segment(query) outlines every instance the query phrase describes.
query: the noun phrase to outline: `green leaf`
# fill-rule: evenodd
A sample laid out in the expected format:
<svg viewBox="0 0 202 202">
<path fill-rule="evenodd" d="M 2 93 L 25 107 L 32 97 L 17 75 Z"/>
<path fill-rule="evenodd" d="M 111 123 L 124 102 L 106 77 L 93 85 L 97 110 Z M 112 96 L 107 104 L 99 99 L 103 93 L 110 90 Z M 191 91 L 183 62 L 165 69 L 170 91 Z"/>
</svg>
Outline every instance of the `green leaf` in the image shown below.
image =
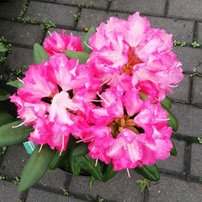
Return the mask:
<svg viewBox="0 0 202 202">
<path fill-rule="evenodd" d="M 34 54 L 34 63 L 37 64 L 41 64 L 43 62 L 48 60 L 48 55 L 47 53 L 42 46 L 37 43 L 35 43 L 33 48 Z"/>
<path fill-rule="evenodd" d="M 6 84 L 17 88 L 22 88 L 23 87 L 23 83 L 21 81 L 17 80 L 13 81 L 11 81 Z"/>
<path fill-rule="evenodd" d="M 103 172 L 104 173 L 103 180 L 105 182 L 112 178 L 116 173 L 113 168 L 113 165 L 111 164 L 107 165 L 105 165 L 105 168 Z"/>
<path fill-rule="evenodd" d="M 10 50 L 10 49 L 4 42 L 0 42 L 0 52 L 6 52 Z"/>
<path fill-rule="evenodd" d="M 13 128 L 13 126 L 16 126 L 22 123 L 22 121 L 14 121 L 16 122 L 9 123 L 0 127 L 0 147 L 6 146 L 10 146 L 22 143 L 27 140 L 28 137 L 31 131 L 33 131 L 32 127 L 22 126 L 16 127 L 18 128 Z"/>
<path fill-rule="evenodd" d="M 86 63 L 87 59 L 89 58 L 89 54 L 85 52 L 78 51 L 66 50 L 68 51 L 64 51 L 65 55 L 69 58 L 78 59 L 80 64 L 82 64 Z"/>
<path fill-rule="evenodd" d="M 171 128 L 172 126 L 172 129 L 176 132 L 178 129 L 178 122 L 176 118 L 173 114 L 166 106 L 162 105 L 162 106 L 168 113 L 169 119 L 168 124 Z"/>
<path fill-rule="evenodd" d="M 5 112 L 0 112 L 0 126 L 5 125 L 3 124 L 7 124 L 13 121 L 14 121 L 14 117 L 9 114 Z"/>
<path fill-rule="evenodd" d="M 169 97 L 167 97 L 160 103 L 166 107 L 166 108 L 171 109 L 172 105 L 171 100 Z"/>
<path fill-rule="evenodd" d="M 172 156 L 176 156 L 177 154 L 177 150 L 173 142 L 172 141 L 173 147 L 170 153 Z"/>
<path fill-rule="evenodd" d="M 2 89 L 0 89 L 0 101 L 2 101 L 8 99 L 10 95 L 8 92 Z"/>
<path fill-rule="evenodd" d="M 158 168 L 156 165 L 156 164 L 151 165 L 139 167 L 136 167 L 135 170 L 136 172 L 144 177 L 148 180 L 153 181 L 157 181 L 161 178 L 160 177 L 159 173 Z"/>
<path fill-rule="evenodd" d="M 22 192 L 28 189 L 38 182 L 48 169 L 50 163 L 54 156 L 56 151 L 50 149 L 48 146 L 44 145 L 40 152 L 39 151 L 39 147 L 37 147 L 34 151 L 30 156 L 30 157 L 26 163 L 25 168 L 24 166 L 21 176 L 21 180 L 18 189 L 21 193 Z"/>
<path fill-rule="evenodd" d="M 98 161 L 96 166 L 96 160 L 94 160 L 91 158 L 86 154 L 83 158 L 83 155 L 82 158 L 80 160 L 82 170 L 84 170 L 91 174 L 92 176 L 101 181 L 103 181 L 103 177 L 102 168 L 103 167 L 101 163 L 101 162 Z"/>
<path fill-rule="evenodd" d="M 61 166 L 59 165 L 63 165 L 62 164 L 67 157 L 68 153 L 67 149 L 65 152 L 62 152 L 61 156 L 59 151 L 56 152 L 54 157 L 51 162 L 49 166 L 49 169 L 53 170 L 59 167 Z"/>
<path fill-rule="evenodd" d="M 81 157 L 88 153 L 87 145 L 82 143 L 80 144 L 78 144 L 76 148 L 73 149 L 70 155 L 70 166 L 73 173 L 73 174 L 77 176 L 77 174 L 78 176 L 81 170 L 81 160 L 80 156 Z"/>
<path fill-rule="evenodd" d="M 96 29 L 93 27 L 91 27 L 85 35 L 82 41 L 82 45 L 84 49 L 85 52 L 90 53 L 92 51 L 88 46 L 89 39 L 91 35 L 92 34 L 96 32 Z"/>
<path fill-rule="evenodd" d="M 90 158 L 87 153 L 88 153 L 88 150 L 87 145 L 82 143 L 83 144 L 80 144 L 75 148 L 71 154 L 70 161 L 70 163 L 71 169 L 74 175 L 79 175 L 82 169 L 83 170 L 89 173 L 94 177 L 97 179 L 102 181 L 103 179 L 102 169 L 102 165 L 99 161 L 97 164 L 97 167 L 96 165 L 96 161 Z"/>
</svg>

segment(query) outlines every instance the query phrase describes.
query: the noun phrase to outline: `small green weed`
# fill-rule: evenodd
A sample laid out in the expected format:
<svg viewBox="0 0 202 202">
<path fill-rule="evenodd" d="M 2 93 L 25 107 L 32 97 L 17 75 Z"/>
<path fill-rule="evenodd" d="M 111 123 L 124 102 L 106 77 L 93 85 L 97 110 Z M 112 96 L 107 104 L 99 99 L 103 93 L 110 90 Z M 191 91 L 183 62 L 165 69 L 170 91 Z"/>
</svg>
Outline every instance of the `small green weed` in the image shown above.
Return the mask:
<svg viewBox="0 0 202 202">
<path fill-rule="evenodd" d="M 46 30 L 50 28 L 56 28 L 56 24 L 51 20 L 44 20 L 41 24 L 40 26 L 42 30 Z"/>
<path fill-rule="evenodd" d="M 146 188 L 149 188 L 150 186 L 150 181 L 146 179 L 142 179 L 144 180 L 136 180 L 136 182 L 135 183 L 140 186 L 141 192 L 144 192 Z"/>
</svg>

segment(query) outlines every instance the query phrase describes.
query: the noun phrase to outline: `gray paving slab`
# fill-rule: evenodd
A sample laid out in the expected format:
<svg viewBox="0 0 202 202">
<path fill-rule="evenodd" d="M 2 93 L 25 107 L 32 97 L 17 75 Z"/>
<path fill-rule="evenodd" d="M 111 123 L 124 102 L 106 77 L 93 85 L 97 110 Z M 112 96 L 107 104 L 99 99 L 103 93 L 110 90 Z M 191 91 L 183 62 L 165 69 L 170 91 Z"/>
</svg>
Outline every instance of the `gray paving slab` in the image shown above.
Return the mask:
<svg viewBox="0 0 202 202">
<path fill-rule="evenodd" d="M 22 6 L 25 2 L 25 0 L 17 0 L 19 1 L 5 2 L 0 2 L 0 17 L 7 18 L 16 18 L 18 15 L 22 7 Z"/>
<path fill-rule="evenodd" d="M 192 97 L 192 104 L 197 104 L 202 105 L 202 78 L 200 77 L 194 76 L 193 81 Z"/>
<path fill-rule="evenodd" d="M 177 46 L 179 47 L 174 47 L 174 51 L 177 55 L 178 59 L 181 61 L 183 69 L 186 72 L 198 72 L 202 73 L 202 49 L 198 48 L 186 47 L 181 47 Z"/>
<path fill-rule="evenodd" d="M 170 0 L 169 3 L 168 12 L 168 16 L 183 18 L 192 19 L 197 19 L 201 20 L 202 18 L 202 1 L 200 0 Z"/>
<path fill-rule="evenodd" d="M 198 176 L 198 177 L 202 177 L 202 157 L 201 159 L 202 155 L 202 144 L 192 144 L 191 162 L 191 175 Z"/>
<path fill-rule="evenodd" d="M 31 0 L 34 1 L 39 1 L 51 3 L 57 1 L 55 0 Z"/>
<path fill-rule="evenodd" d="M 198 36 L 197 40 L 202 46 L 202 23 L 198 23 L 198 31 L 197 36 Z"/>
<path fill-rule="evenodd" d="M 74 5 L 80 7 L 94 8 L 98 8 L 107 9 L 108 5 L 108 2 L 110 1 L 106 0 L 101 0 L 103 1 L 95 0 L 67 0 L 69 1 L 65 0 L 56 0 L 56 2 L 61 3 L 72 5 Z"/>
<path fill-rule="evenodd" d="M 43 22 L 46 20 L 50 20 L 54 22 L 55 22 L 56 25 L 60 25 L 72 27 L 74 26 L 74 14 L 75 14 L 79 11 L 78 8 L 74 7 L 48 3 L 42 2 L 33 2 L 31 1 L 28 7 L 28 9 L 26 15 L 27 16 L 35 19 L 39 22 Z"/>
<path fill-rule="evenodd" d="M 130 15 L 129 14 L 114 12 L 109 12 L 98 10 L 82 9 L 81 14 L 81 16 L 79 22 L 77 26 L 77 28 L 82 29 L 86 27 L 88 28 L 92 26 L 96 26 L 100 24 L 102 22 L 107 20 L 111 17 L 126 18 Z"/>
<path fill-rule="evenodd" d="M 24 24 L 8 21 L 2 20 L 0 20 L 0 35 L 3 35 L 10 43 L 14 43 L 31 46 L 35 43 L 38 42 L 39 44 L 42 40 L 43 36 L 43 32 L 40 27 L 41 26 L 36 25 Z"/>
<path fill-rule="evenodd" d="M 181 173 L 183 172 L 184 162 L 184 156 L 185 142 L 183 141 L 178 141 L 174 139 L 173 138 L 173 142 L 177 150 L 177 156 L 170 156 L 167 160 L 161 161 L 160 160 L 157 164 L 160 169 L 163 169 L 176 172 Z"/>
<path fill-rule="evenodd" d="M 32 188 L 29 192 L 27 197 L 26 202 L 80 202 L 85 201 L 80 199 L 79 199 L 72 196 L 67 196 L 50 192 L 48 192 L 41 190 Z"/>
<path fill-rule="evenodd" d="M 5 202 L 13 202 L 18 201 L 19 195 L 19 193 L 17 191 L 17 186 L 12 183 L 5 181 L 0 181 L 0 201 Z"/>
<path fill-rule="evenodd" d="M 181 101 L 186 102 L 188 103 L 189 101 L 189 93 L 190 79 L 190 75 L 184 75 L 184 79 L 181 81 L 179 85 L 173 88 L 173 92 L 169 95 L 170 98 Z"/>
<path fill-rule="evenodd" d="M 176 39 L 184 40 L 188 42 L 192 42 L 193 38 L 193 33 L 194 23 L 195 22 L 182 20 L 165 18 L 157 17 L 148 17 L 151 22 L 151 24 L 153 27 L 162 28 L 166 30 L 169 33 L 173 34 L 173 38 Z"/>
<path fill-rule="evenodd" d="M 7 65 L 9 69 L 17 69 L 26 70 L 29 65 L 32 64 L 33 64 L 33 50 L 28 48 L 16 47 L 13 46 L 10 54 L 8 54 L 7 61 Z"/>
<path fill-rule="evenodd" d="M 133 12 L 132 13 L 139 11 L 141 13 L 153 15 L 159 15 L 163 16 L 165 11 L 166 1 L 167 0 L 139 0 L 133 1 L 135 0 L 128 0 L 122 1 L 124 0 L 113 0 L 110 9 L 111 9 L 119 11 Z"/>
<path fill-rule="evenodd" d="M 190 105 L 186 105 L 178 103 L 174 103 L 172 106 L 172 111 L 177 118 L 179 123 L 179 128 L 177 132 L 178 133 L 184 135 L 199 137 L 202 137 L 202 129 L 201 125 L 202 115 L 202 109 L 200 109 Z"/>
<path fill-rule="evenodd" d="M 45 187 L 48 187 L 60 190 L 65 187 L 65 183 L 67 178 L 68 173 L 63 171 L 60 169 L 57 169 L 53 170 L 48 170 L 42 178 L 38 183 L 39 184 Z"/>
<path fill-rule="evenodd" d="M 16 176 L 20 176 L 21 174 L 22 169 L 24 166 L 29 157 L 29 156 L 24 148 L 24 146 L 22 145 L 17 145 L 8 148 L 4 157 L 4 159 L 0 166 L 0 173 L 4 174 L 2 175 L 7 175 L 12 177 L 15 178 Z"/>
<path fill-rule="evenodd" d="M 185 181 L 174 178 L 169 176 L 164 176 L 162 173 L 160 181 L 157 183 L 152 183 L 149 193 L 149 202 L 160 202 L 164 201 L 169 202 L 201 202 L 202 196 L 202 185 L 200 184 Z"/>
<path fill-rule="evenodd" d="M 138 179 L 142 179 L 141 177 L 136 174 L 131 169 L 130 174 L 131 172 L 131 178 L 128 178 L 127 173 L 126 171 L 118 173 L 115 177 L 109 181 L 104 183 L 104 182 L 95 181 L 94 184 L 93 188 L 89 188 L 89 177 L 75 176 L 72 177 L 71 183 L 69 189 L 70 193 L 75 193 L 82 194 L 87 196 L 88 195 L 96 197 L 98 194 L 101 198 L 102 197 L 108 201 L 108 200 L 112 200 L 118 202 L 122 202 L 124 201 L 129 202 L 136 201 L 140 202 L 143 201 L 143 193 L 141 193 L 139 187 L 134 182 Z"/>
</svg>

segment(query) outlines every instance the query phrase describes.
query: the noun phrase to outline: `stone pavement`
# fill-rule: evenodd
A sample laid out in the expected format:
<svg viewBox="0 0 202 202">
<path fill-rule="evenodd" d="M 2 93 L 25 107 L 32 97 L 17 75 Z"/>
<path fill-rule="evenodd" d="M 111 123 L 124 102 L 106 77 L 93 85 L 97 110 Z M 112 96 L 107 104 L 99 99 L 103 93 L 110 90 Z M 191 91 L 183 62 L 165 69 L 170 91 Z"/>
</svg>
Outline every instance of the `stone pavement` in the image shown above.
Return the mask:
<svg viewBox="0 0 202 202">
<path fill-rule="evenodd" d="M 174 47 L 174 50 L 183 64 L 185 78 L 183 82 L 176 88 L 171 96 L 173 101 L 173 109 L 179 121 L 180 125 L 179 131 L 172 136 L 178 150 L 178 157 L 172 157 L 168 160 L 164 162 L 159 162 L 161 174 L 161 180 L 156 183 L 151 183 L 150 189 L 141 193 L 139 188 L 134 182 L 141 177 L 133 173 L 131 179 L 127 178 L 126 172 L 121 172 L 109 182 L 105 183 L 95 182 L 94 186 L 91 190 L 88 184 L 90 180 L 86 177 L 75 177 L 61 170 L 49 171 L 38 184 L 25 193 L 18 195 L 16 186 L 20 172 L 28 156 L 23 147 L 19 146 L 10 147 L 4 156 L 0 158 L 1 162 L 0 169 L 0 201 L 5 202 L 12 202 L 16 201 L 20 198 L 29 202 L 58 202 L 67 201 L 71 202 L 88 201 L 109 201 L 132 202 L 155 202 L 159 201 L 172 202 L 202 202 L 202 146 L 199 142 L 198 137 L 202 139 L 202 46 L 199 48 L 194 48 L 192 42 L 195 41 L 202 44 L 202 0 L 87 0 L 24 0 L 0 1 L 0 35 L 2 35 L 13 45 L 13 50 L 8 56 L 6 64 L 0 67 L 1 72 L 8 72 L 12 69 L 26 69 L 28 64 L 32 64 L 32 47 L 35 42 L 42 42 L 48 31 L 52 31 L 56 28 L 48 28 L 46 20 L 52 20 L 56 25 L 58 32 L 63 28 L 82 37 L 84 34 L 83 30 L 92 25 L 97 25 L 102 21 L 107 19 L 111 16 L 115 16 L 125 18 L 130 14 L 136 11 L 140 11 L 142 15 L 147 16 L 154 27 L 161 27 L 172 33 L 175 39 L 186 43 L 185 47 L 178 46 Z M 40 25 L 46 26 L 44 30 Z"/>
</svg>

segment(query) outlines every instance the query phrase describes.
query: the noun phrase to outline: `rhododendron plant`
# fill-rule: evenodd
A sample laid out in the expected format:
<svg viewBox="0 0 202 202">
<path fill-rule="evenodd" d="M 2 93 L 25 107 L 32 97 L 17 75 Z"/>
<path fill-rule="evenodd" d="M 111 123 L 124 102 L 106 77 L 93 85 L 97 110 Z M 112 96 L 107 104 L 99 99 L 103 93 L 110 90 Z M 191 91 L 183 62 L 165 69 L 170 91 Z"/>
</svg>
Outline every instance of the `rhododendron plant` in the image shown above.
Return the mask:
<svg viewBox="0 0 202 202">
<path fill-rule="evenodd" d="M 5 146 L 21 143 L 26 141 L 34 143 L 36 147 L 22 173 L 19 190 L 24 191 L 36 183 L 48 169 L 63 168 L 75 174 L 86 173 L 101 181 L 107 181 L 121 170 L 126 170 L 130 177 L 130 170 L 134 170 L 149 180 L 159 180 L 159 175 L 156 163 L 160 160 L 164 160 L 177 152 L 171 140 L 172 130 L 176 131 L 178 127 L 177 120 L 171 112 L 171 101 L 167 96 L 172 90 L 183 78 L 181 64 L 172 50 L 172 35 L 161 29 L 151 27 L 147 18 L 141 16 L 136 12 L 125 20 L 112 17 L 106 23 L 102 23 L 95 29 L 91 28 L 82 41 L 76 36 L 65 34 L 64 30 L 60 33 L 54 32 L 44 39 L 43 47 L 35 43 L 34 50 L 34 58 L 35 64 L 29 66 L 23 78 L 8 84 L 20 87 L 14 95 L 10 96 L 10 101 L 16 105 L 18 117 L 22 120 L 12 123 L 5 122 L 4 126 L 0 127 L 0 139 L 5 138 Z M 5 134 L 1 134 L 1 130 L 8 130 L 9 138 Z M 18 136 L 13 135 L 18 130 Z"/>
</svg>

